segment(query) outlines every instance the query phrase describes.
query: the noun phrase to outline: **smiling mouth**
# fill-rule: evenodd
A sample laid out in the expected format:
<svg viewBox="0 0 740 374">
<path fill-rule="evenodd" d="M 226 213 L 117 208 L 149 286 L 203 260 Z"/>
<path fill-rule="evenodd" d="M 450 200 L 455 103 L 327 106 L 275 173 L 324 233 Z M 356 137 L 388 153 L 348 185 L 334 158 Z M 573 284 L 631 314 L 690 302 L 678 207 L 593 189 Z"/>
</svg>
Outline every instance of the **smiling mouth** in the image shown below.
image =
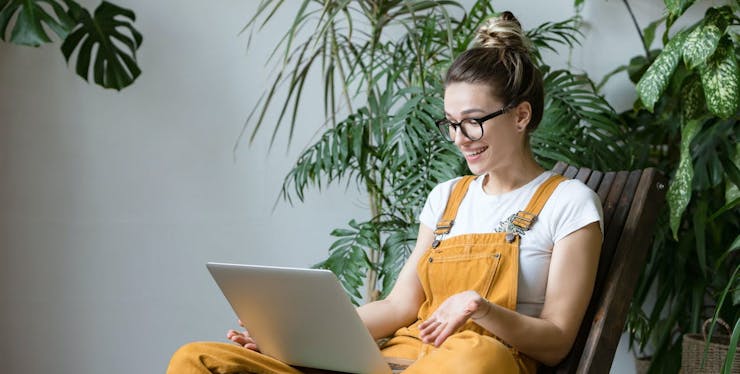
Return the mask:
<svg viewBox="0 0 740 374">
<path fill-rule="evenodd" d="M 466 152 L 463 154 L 467 157 L 473 157 L 478 155 L 484 152 L 489 147 L 485 147 L 476 151 L 470 152 Z"/>
</svg>

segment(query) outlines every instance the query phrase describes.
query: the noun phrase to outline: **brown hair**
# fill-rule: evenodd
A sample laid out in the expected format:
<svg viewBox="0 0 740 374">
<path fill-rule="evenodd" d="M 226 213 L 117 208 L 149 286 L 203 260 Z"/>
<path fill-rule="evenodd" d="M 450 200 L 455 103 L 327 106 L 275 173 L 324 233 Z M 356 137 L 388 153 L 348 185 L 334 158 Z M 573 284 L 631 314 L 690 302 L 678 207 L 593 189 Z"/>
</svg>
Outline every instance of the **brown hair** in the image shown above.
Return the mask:
<svg viewBox="0 0 740 374">
<path fill-rule="evenodd" d="M 498 17 L 490 19 L 478 29 L 476 37 L 476 46 L 462 53 L 452 64 L 448 70 L 445 79 L 445 87 L 451 83 L 460 82 L 475 84 L 487 84 L 491 89 L 494 96 L 502 100 L 507 106 L 512 107 L 525 101 L 529 102 L 532 108 L 532 117 L 527 127 L 529 131 L 533 131 L 542 119 L 544 104 L 544 93 L 542 76 L 539 70 L 532 61 L 530 53 L 531 46 L 518 21 L 511 12 L 505 11 Z"/>
</svg>

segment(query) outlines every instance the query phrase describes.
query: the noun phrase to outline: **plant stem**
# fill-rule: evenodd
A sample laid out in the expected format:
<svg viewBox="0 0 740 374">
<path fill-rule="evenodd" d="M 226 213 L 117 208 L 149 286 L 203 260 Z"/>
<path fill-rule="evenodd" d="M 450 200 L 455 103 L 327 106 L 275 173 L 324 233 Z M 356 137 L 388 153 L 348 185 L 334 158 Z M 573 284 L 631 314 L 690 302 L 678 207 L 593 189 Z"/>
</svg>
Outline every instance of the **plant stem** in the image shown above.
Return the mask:
<svg viewBox="0 0 740 374">
<path fill-rule="evenodd" d="M 377 284 L 378 272 L 372 267 L 370 267 L 367 272 L 366 289 L 366 297 L 369 302 L 377 300 Z M 368 183 L 367 187 L 369 196 L 370 207 L 373 220 L 376 220 L 379 215 L 379 210 L 377 206 L 378 199 L 375 192 L 373 192 Z M 377 243 L 378 248 L 371 248 L 369 255 L 371 266 L 375 266 L 379 259 L 381 250 L 380 247 L 380 243 Z"/>
<path fill-rule="evenodd" d="M 646 45 L 644 36 L 640 27 L 632 10 L 630 4 L 629 6 L 628 0 L 622 0 L 625 5 L 630 15 L 634 25 L 638 33 L 643 47 L 645 52 L 645 56 L 649 61 L 650 55 L 649 50 L 647 45 Z"/>
<path fill-rule="evenodd" d="M 377 85 L 374 79 L 375 59 L 378 45 L 383 29 L 384 25 L 379 22 L 381 16 L 378 11 L 377 4 L 374 4 L 375 9 L 373 9 L 371 23 L 373 29 L 370 42 L 368 71 L 365 72 L 366 76 L 367 90 L 366 94 L 368 103 L 381 96 L 376 94 L 373 88 Z M 371 265 L 367 273 L 367 299 L 374 302 L 378 295 L 377 291 L 377 284 L 378 272 L 374 269 L 380 257 L 381 248 L 378 242 L 377 247 L 370 249 L 369 257 Z M 366 181 L 366 186 L 369 196 L 372 219 L 376 224 L 379 218 L 380 210 L 379 202 L 382 196 L 382 191 L 377 191 L 373 189 L 372 184 Z M 374 138 L 373 133 L 373 120 L 379 116 L 379 113 L 372 113 L 371 109 L 367 132 L 368 136 L 367 146 L 371 148 L 374 146 L 373 142 Z M 368 105 L 368 108 L 373 108 L 373 105 Z"/>
</svg>

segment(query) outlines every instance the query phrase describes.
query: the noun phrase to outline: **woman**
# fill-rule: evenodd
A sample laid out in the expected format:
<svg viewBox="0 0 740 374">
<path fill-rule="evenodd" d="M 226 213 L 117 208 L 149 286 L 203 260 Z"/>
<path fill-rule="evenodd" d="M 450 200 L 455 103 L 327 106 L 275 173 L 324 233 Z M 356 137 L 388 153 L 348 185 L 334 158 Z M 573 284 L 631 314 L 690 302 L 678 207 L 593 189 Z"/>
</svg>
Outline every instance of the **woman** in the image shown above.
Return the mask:
<svg viewBox="0 0 740 374">
<path fill-rule="evenodd" d="M 544 94 L 541 75 L 530 59 L 528 43 L 519 23 L 511 13 L 505 11 L 500 17 L 491 20 L 478 31 L 477 46 L 461 54 L 450 67 L 445 78 L 444 108 L 446 117 L 436 123 L 444 136 L 455 143 L 475 176 L 454 179 L 440 184 L 432 190 L 420 215 L 420 226 L 416 246 L 402 270 L 392 291 L 386 299 L 366 304 L 357 310 L 374 338 L 390 337 L 381 350 L 385 356 L 413 360 L 406 373 L 536 373 L 538 363 L 555 365 L 569 352 L 589 301 L 595 278 L 602 238 L 600 202 L 595 194 L 578 180 L 564 180 L 536 164 L 529 145 L 529 135 L 542 119 Z M 288 366 L 258 353 L 256 344 L 247 333 L 230 330 L 226 336 L 241 347 L 214 343 L 194 343 L 181 348 L 171 361 L 170 372 L 186 372 L 184 367 L 193 367 L 192 372 L 220 372 L 230 365 L 246 371 L 298 372 Z M 206 351 L 213 365 L 198 364 L 192 355 L 203 358 Z"/>
</svg>

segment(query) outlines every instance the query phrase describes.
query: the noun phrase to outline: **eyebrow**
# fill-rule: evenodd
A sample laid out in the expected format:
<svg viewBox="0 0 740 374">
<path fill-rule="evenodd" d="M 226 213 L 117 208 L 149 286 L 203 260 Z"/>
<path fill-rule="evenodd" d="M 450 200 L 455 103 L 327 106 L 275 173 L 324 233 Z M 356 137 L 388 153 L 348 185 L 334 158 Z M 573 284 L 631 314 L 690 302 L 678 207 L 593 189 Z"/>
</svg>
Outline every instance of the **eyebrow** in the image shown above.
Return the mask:
<svg viewBox="0 0 740 374">
<path fill-rule="evenodd" d="M 472 109 L 467 109 L 461 112 L 460 114 L 463 115 L 474 113 L 485 113 L 485 111 L 481 109 L 474 108 Z M 445 110 L 445 115 L 449 117 L 450 116 L 452 116 L 447 112 Z"/>
</svg>

